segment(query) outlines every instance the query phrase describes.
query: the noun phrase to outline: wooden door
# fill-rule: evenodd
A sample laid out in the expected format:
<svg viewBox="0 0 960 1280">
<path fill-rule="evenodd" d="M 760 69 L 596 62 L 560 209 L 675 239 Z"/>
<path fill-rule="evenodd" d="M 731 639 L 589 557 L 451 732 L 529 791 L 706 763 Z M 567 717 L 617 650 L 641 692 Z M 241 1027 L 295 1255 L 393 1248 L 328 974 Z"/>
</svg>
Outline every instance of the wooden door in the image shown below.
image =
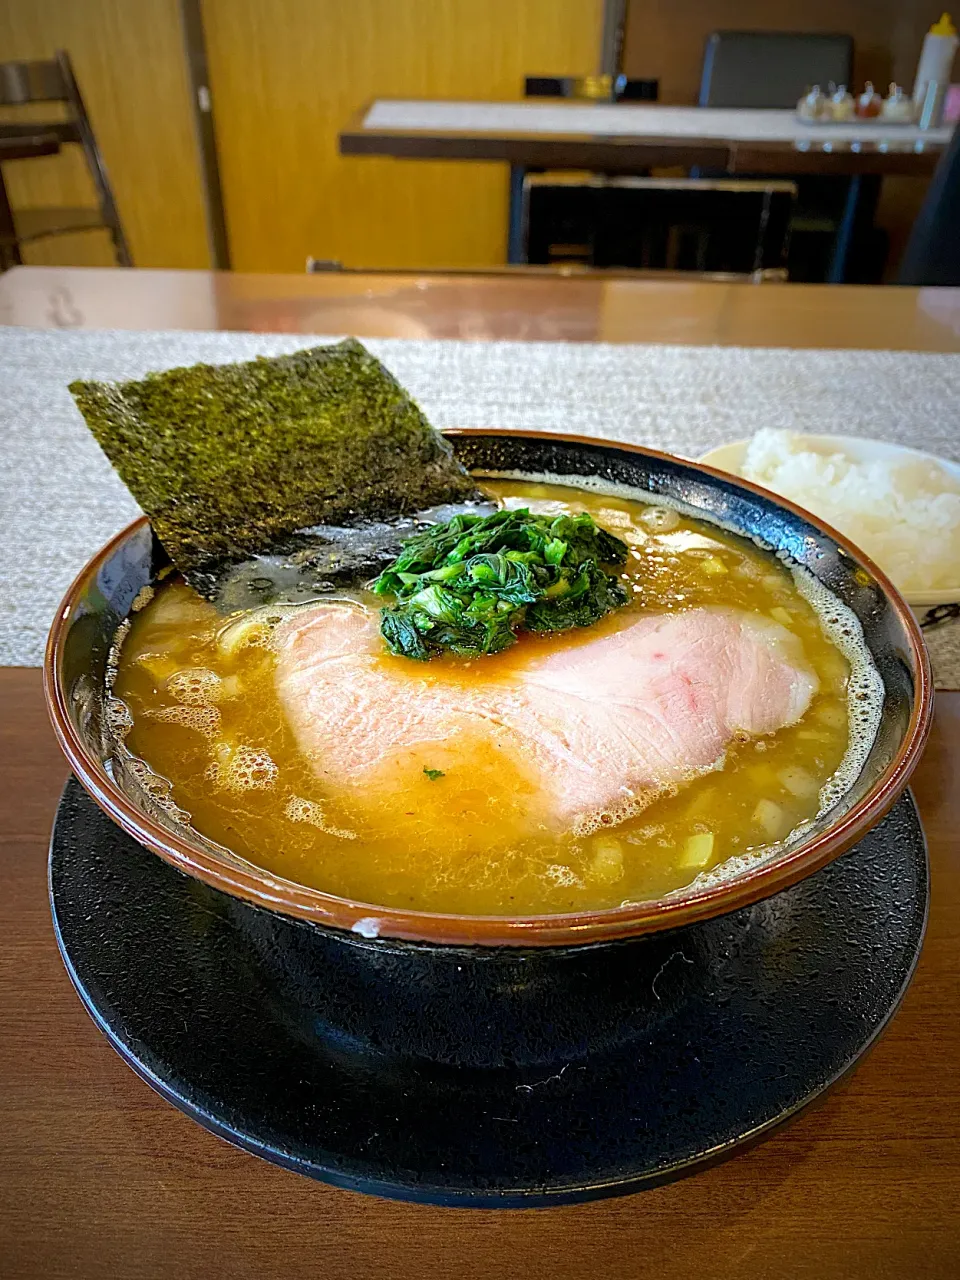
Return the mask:
<svg viewBox="0 0 960 1280">
<path fill-rule="evenodd" d="M 337 130 L 365 103 L 377 97 L 519 98 L 525 73 L 583 74 L 595 71 L 602 23 L 602 0 L 202 0 L 233 266 L 246 271 L 303 271 L 307 255 L 338 260 L 349 266 L 418 267 L 489 265 L 505 262 L 508 178 L 505 165 L 338 156 Z"/>
</svg>

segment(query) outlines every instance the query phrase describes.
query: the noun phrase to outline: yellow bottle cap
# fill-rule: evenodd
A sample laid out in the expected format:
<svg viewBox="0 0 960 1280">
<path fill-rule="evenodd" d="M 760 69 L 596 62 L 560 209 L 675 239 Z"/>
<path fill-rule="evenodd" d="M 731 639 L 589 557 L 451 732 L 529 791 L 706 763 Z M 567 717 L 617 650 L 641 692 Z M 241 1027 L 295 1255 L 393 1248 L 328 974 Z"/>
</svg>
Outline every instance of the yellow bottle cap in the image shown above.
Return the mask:
<svg viewBox="0 0 960 1280">
<path fill-rule="evenodd" d="M 933 25 L 930 29 L 930 34 L 941 36 L 955 36 L 957 32 L 949 13 L 943 12 L 938 22 Z"/>
</svg>

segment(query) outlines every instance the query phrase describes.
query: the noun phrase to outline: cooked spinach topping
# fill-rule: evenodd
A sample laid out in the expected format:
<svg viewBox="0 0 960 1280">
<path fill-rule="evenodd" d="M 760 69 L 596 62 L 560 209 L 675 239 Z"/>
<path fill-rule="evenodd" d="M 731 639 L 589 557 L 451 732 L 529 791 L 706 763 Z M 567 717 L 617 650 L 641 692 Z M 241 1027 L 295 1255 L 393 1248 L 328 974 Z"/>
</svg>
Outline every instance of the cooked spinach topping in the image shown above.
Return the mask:
<svg viewBox="0 0 960 1280">
<path fill-rule="evenodd" d="M 623 584 L 601 566 L 623 564 L 629 551 L 625 543 L 597 525 L 589 514 L 544 516 L 522 509 L 484 516 L 461 514 L 406 541 L 398 558 L 372 584 L 378 595 L 395 597 L 398 602 L 381 609 L 381 634 L 392 653 L 423 661 L 447 651 L 470 657 L 500 652 L 515 642 L 517 630 L 552 632 L 590 625 L 628 600 Z"/>
<path fill-rule="evenodd" d="M 69 386 L 90 430 L 144 511 L 174 564 L 200 593 L 213 598 L 227 568 L 283 544 L 295 531 L 316 525 L 349 526 L 407 515 L 439 504 L 477 498 L 476 486 L 453 455 L 450 445 L 430 426 L 419 407 L 383 365 L 354 338 L 344 342 L 241 363 L 172 369 L 120 384 L 78 381 Z"/>
</svg>

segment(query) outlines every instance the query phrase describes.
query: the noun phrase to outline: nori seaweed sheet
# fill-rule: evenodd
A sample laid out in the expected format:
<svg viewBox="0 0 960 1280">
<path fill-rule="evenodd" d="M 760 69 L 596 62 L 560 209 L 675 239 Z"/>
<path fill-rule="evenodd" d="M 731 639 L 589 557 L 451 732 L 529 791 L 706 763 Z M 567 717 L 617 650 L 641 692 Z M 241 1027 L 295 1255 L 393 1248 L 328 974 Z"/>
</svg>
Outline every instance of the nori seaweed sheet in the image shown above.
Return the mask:
<svg viewBox="0 0 960 1280">
<path fill-rule="evenodd" d="M 94 437 L 146 514 L 173 563 L 200 593 L 212 598 L 224 568 L 270 549 L 296 530 L 318 525 L 353 525 L 372 520 L 391 520 L 438 504 L 476 498 L 476 485 L 454 458 L 449 444 L 431 428 L 419 407 L 384 366 L 354 338 L 339 343 L 242 363 L 177 368 L 125 383 L 73 382 L 69 387 Z"/>
</svg>

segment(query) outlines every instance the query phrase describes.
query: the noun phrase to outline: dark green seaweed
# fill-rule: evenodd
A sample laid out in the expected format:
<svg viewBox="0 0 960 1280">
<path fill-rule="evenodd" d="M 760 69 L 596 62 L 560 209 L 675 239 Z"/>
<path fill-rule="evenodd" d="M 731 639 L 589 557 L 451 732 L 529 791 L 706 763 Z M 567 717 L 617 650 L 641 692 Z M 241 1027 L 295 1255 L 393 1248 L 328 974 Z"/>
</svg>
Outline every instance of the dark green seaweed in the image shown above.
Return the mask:
<svg viewBox="0 0 960 1280">
<path fill-rule="evenodd" d="M 441 436 L 431 428 L 419 407 L 388 371 L 354 338 L 340 343 L 242 363 L 194 366 L 150 374 L 141 380 L 117 384 L 77 381 L 69 387 L 92 433 L 145 513 L 174 564 L 197 590 L 212 599 L 226 568 L 272 548 L 297 530 L 319 525 L 349 526 L 368 521 L 392 520 L 433 506 L 477 497 L 476 487 Z"/>
</svg>

